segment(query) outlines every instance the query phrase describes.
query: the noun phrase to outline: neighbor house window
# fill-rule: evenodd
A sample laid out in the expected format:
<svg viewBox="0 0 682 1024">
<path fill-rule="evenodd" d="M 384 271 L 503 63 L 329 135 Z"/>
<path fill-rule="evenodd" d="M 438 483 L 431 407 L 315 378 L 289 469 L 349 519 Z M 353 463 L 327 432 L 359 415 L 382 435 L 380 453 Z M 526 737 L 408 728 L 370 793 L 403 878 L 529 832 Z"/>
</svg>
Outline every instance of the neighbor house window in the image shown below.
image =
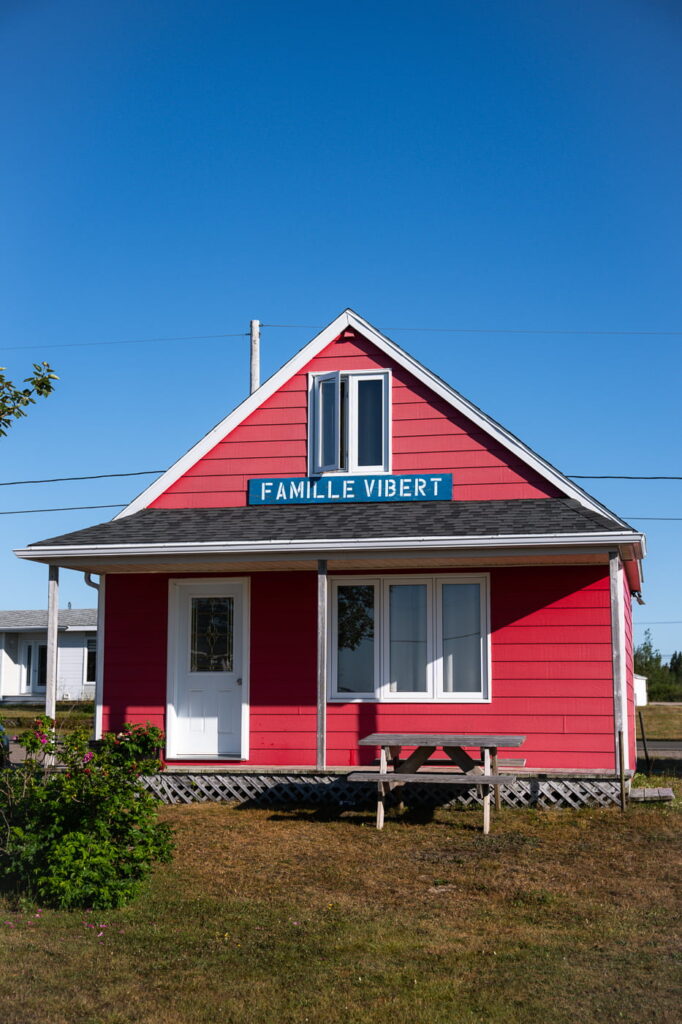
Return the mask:
<svg viewBox="0 0 682 1024">
<path fill-rule="evenodd" d="M 313 374 L 310 379 L 309 423 L 310 471 L 313 475 L 331 472 L 366 473 L 390 471 L 390 371 Z"/>
<path fill-rule="evenodd" d="M 331 581 L 330 596 L 330 670 L 332 699 L 404 701 L 485 701 L 489 699 L 488 579 L 486 575 L 340 578 Z"/>
<path fill-rule="evenodd" d="M 86 664 L 86 683 L 96 683 L 97 653 L 97 642 L 96 638 L 87 639 Z"/>
</svg>

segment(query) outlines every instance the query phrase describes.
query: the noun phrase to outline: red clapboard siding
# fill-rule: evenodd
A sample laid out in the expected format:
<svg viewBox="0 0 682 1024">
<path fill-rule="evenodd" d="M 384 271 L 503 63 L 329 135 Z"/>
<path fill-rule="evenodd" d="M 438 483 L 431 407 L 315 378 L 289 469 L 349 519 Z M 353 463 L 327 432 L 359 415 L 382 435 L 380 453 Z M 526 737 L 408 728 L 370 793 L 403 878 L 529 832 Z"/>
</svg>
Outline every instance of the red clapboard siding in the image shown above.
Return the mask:
<svg viewBox="0 0 682 1024">
<path fill-rule="evenodd" d="M 372 761 L 374 753 L 356 745 L 360 737 L 374 731 L 508 732 L 527 736 L 525 747 L 509 755 L 526 757 L 527 767 L 539 770 L 614 770 L 612 665 L 611 661 L 608 574 L 605 567 L 491 569 L 492 657 L 492 700 L 488 703 L 329 703 L 328 708 L 328 764 L 342 766 Z M 316 576 L 313 572 L 262 573 L 251 576 L 250 760 L 246 763 L 259 766 L 314 765 L 316 742 Z M 103 728 L 116 729 L 129 720 L 165 725 L 168 576 L 164 574 L 113 575 L 107 579 Z M 590 642 L 584 642 L 585 629 L 590 630 Z M 511 635 L 515 643 L 498 641 Z"/>
<path fill-rule="evenodd" d="M 393 442 L 393 471 L 397 473 L 440 471 L 454 473 L 453 498 L 461 500 L 492 500 L 502 498 L 528 498 L 557 496 L 559 492 L 465 417 L 458 413 L 402 368 L 376 350 L 370 342 L 358 334 L 346 332 L 327 347 L 166 490 L 151 505 L 158 508 L 231 507 L 245 505 L 248 478 L 297 477 L 307 476 L 307 428 L 308 374 L 312 372 L 386 368 L 392 370 Z"/>
</svg>

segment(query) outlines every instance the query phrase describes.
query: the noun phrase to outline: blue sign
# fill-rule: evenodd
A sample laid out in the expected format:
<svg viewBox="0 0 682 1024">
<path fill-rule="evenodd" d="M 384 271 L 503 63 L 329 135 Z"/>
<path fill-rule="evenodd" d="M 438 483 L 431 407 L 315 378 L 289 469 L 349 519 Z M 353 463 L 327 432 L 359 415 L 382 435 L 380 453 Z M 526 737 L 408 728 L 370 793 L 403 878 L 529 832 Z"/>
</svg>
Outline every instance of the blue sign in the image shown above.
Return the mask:
<svg viewBox="0 0 682 1024">
<path fill-rule="evenodd" d="M 351 476 L 330 476 L 310 478 L 284 478 L 248 480 L 248 505 L 266 505 L 311 504 L 342 502 L 431 501 L 452 499 L 452 473 L 430 474 Z"/>
</svg>

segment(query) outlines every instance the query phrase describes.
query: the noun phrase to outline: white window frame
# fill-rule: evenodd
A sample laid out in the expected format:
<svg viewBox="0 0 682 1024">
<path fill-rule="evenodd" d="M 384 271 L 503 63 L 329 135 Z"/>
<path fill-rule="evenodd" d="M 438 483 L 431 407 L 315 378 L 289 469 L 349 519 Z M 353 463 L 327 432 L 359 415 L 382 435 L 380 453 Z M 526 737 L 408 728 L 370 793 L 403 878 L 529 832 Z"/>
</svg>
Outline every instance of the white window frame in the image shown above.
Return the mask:
<svg viewBox="0 0 682 1024">
<path fill-rule="evenodd" d="M 440 574 L 341 576 L 330 577 L 329 585 L 328 700 L 333 703 L 424 703 L 489 704 L 491 699 L 490 573 Z M 481 690 L 477 692 L 451 693 L 443 691 L 442 616 L 443 585 L 476 583 L 480 586 L 481 648 Z M 389 586 L 394 585 L 427 585 L 427 691 L 411 693 L 391 691 L 389 678 L 390 660 Z M 374 641 L 375 687 L 374 693 L 355 693 L 339 692 L 337 688 L 338 586 L 374 585 L 375 591 L 375 632 Z"/>
<path fill-rule="evenodd" d="M 391 473 L 392 447 L 391 441 L 392 415 L 392 375 L 390 370 L 358 370 L 308 374 L 308 471 L 310 476 L 331 475 L 373 475 Z M 383 383 L 383 462 L 375 466 L 358 466 L 358 450 L 358 388 L 360 381 L 379 380 Z M 320 407 L 320 388 L 322 383 L 332 380 L 336 382 L 337 414 L 335 448 L 339 455 L 337 463 L 323 466 L 321 456 L 322 441 Z M 346 437 L 341 436 L 342 411 L 341 406 L 341 381 L 346 381 Z"/>
</svg>

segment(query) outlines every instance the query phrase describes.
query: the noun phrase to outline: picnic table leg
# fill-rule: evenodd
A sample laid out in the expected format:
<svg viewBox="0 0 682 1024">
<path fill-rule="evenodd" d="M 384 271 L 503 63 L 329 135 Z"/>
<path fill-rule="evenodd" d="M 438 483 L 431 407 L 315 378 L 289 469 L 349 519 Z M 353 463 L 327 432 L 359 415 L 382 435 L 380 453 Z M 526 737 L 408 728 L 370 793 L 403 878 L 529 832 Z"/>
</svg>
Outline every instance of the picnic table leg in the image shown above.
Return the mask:
<svg viewBox="0 0 682 1024">
<path fill-rule="evenodd" d="M 490 792 L 491 786 L 484 786 L 483 807 L 483 834 L 488 834 L 490 830 L 490 803 L 491 797 Z M 490 748 L 482 748 L 481 753 L 483 761 L 484 771 L 484 775 L 490 776 Z"/>
<path fill-rule="evenodd" d="M 383 828 L 385 815 L 385 800 L 388 787 L 385 783 L 379 781 L 378 786 L 376 825 L 379 830 Z M 386 774 L 387 770 L 387 763 L 386 748 L 382 747 L 380 753 L 380 774 Z"/>
<path fill-rule="evenodd" d="M 391 757 L 394 773 L 399 773 L 401 748 L 400 746 L 393 746 L 388 748 Z M 404 802 L 401 798 L 397 806 L 397 808 L 400 813 L 404 812 L 405 808 Z M 391 787 L 389 786 L 389 792 Z"/>
<path fill-rule="evenodd" d="M 493 776 L 498 774 L 498 747 L 494 747 L 490 749 L 491 757 L 491 768 Z M 493 787 L 494 791 L 495 809 L 497 811 L 501 811 L 501 792 L 499 784 Z"/>
</svg>

